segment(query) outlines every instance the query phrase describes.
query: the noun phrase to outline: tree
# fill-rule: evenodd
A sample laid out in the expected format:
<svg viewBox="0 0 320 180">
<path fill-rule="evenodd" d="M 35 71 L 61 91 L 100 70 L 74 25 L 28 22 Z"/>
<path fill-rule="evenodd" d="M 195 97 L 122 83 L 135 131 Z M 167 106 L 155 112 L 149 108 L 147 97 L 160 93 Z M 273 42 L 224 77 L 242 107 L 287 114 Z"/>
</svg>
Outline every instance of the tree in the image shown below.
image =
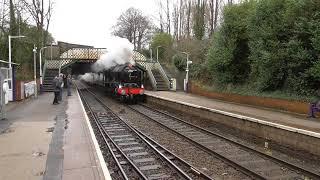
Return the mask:
<svg viewBox="0 0 320 180">
<path fill-rule="evenodd" d="M 219 0 L 216 0 L 215 8 L 214 13 L 214 20 L 213 24 L 214 28 L 214 32 L 217 28 L 217 26 L 219 11 Z"/>
<path fill-rule="evenodd" d="M 194 19 L 195 22 L 194 23 L 193 27 L 194 35 L 198 40 L 202 40 L 203 37 L 205 33 L 205 21 L 204 23 L 205 8 L 206 0 L 198 0 L 195 8 Z"/>
<path fill-rule="evenodd" d="M 224 21 L 219 31 L 215 32 L 213 39 L 213 44 L 208 53 L 208 61 L 211 73 L 213 74 L 214 78 L 218 83 L 223 84 L 241 84 L 247 81 L 251 71 L 249 62 L 248 57 L 250 52 L 248 42 L 249 39 L 247 26 L 248 22 L 248 17 L 252 12 L 254 6 L 252 2 L 247 2 L 237 6 L 229 6 L 225 8 L 224 13 Z"/>
<path fill-rule="evenodd" d="M 166 33 L 158 33 L 154 35 L 152 39 L 151 46 L 153 50 L 153 54 L 156 54 L 156 50 L 158 46 L 159 48 L 158 47 L 159 52 L 159 59 L 163 60 L 168 62 L 171 58 L 171 54 L 172 54 L 171 50 L 172 48 L 173 40 L 170 34 Z M 159 47 L 160 46 L 162 47 Z"/>
<path fill-rule="evenodd" d="M 21 0 L 29 14 L 30 14 L 33 20 L 36 25 L 38 33 L 38 40 L 37 45 L 39 49 L 45 45 L 46 45 L 48 37 L 48 31 L 51 19 L 53 8 L 53 0 L 47 0 L 48 4 L 44 3 L 44 0 L 32 0 L 31 2 L 27 0 Z"/>
<path fill-rule="evenodd" d="M 170 7 L 169 0 L 167 0 L 167 8 L 166 12 L 167 18 L 167 33 L 169 33 L 170 35 L 171 31 L 171 23 L 170 14 L 170 10 L 169 5 Z"/>
<path fill-rule="evenodd" d="M 145 45 L 150 38 L 150 36 L 153 26 L 152 22 L 150 21 L 148 17 L 144 16 L 140 10 L 134 8 L 130 8 L 121 14 L 116 25 L 114 27 L 113 34 L 120 37 L 125 38 L 127 38 L 134 45 L 134 49 L 139 50 Z"/>
<path fill-rule="evenodd" d="M 16 39 L 11 39 L 12 54 L 11 52 L 12 62 L 20 64 L 19 68 L 17 72 L 17 78 L 24 80 L 30 80 L 33 75 L 33 55 L 32 50 L 34 44 L 39 44 L 46 43 L 40 37 L 43 33 L 47 36 L 46 38 L 48 42 L 52 42 L 53 39 L 50 33 L 46 31 L 46 27 L 42 27 L 40 31 L 35 22 L 27 18 L 32 17 L 25 3 L 28 3 L 23 0 L 16 1 L 12 0 L 5 0 L 1 2 L 0 21 L 1 25 L 0 32 L 0 58 L 5 60 L 8 59 L 8 35 L 16 36 L 17 35 L 24 35 L 28 38 Z M 50 19 L 48 15 L 43 17 L 47 17 Z M 27 2 L 31 4 L 33 2 Z"/>
<path fill-rule="evenodd" d="M 191 0 L 188 0 L 187 9 L 187 15 L 186 19 L 187 17 L 186 24 L 186 28 L 187 38 L 190 39 L 191 30 L 190 26 L 191 28 L 191 8 L 192 10 Z"/>
</svg>

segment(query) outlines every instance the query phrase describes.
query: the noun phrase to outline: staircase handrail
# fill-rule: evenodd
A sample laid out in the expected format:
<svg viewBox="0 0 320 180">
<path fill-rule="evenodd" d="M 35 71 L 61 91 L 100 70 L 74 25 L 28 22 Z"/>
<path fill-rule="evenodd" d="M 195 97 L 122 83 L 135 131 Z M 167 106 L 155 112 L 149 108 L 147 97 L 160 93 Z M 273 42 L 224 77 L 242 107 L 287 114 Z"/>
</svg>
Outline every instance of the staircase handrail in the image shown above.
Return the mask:
<svg viewBox="0 0 320 180">
<path fill-rule="evenodd" d="M 167 84 L 168 88 L 170 87 L 170 83 L 169 79 L 164 70 L 162 67 L 162 65 L 158 62 L 157 61 L 158 69 L 159 70 L 161 75 Z"/>
<path fill-rule="evenodd" d="M 146 64 L 146 69 L 151 82 L 152 86 L 154 90 L 157 90 L 157 83 L 155 78 L 152 72 L 152 70 L 148 64 Z"/>
<path fill-rule="evenodd" d="M 43 66 L 43 69 L 41 77 L 42 75 L 42 80 L 45 76 L 45 75 L 47 67 L 47 61 L 45 59 L 45 62 Z"/>
</svg>

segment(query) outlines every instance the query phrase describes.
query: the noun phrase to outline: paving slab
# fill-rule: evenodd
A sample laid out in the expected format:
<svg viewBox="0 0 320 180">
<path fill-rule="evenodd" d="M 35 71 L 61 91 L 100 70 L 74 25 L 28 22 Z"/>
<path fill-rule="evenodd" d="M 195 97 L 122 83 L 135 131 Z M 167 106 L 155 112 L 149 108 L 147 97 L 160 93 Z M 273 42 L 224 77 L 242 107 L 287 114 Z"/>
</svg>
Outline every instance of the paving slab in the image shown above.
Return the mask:
<svg viewBox="0 0 320 180">
<path fill-rule="evenodd" d="M 5 129 L 0 135 L 0 180 L 23 179 L 42 179 L 45 169 L 47 155 L 52 134 L 48 129 L 54 126 L 54 120 L 57 111 L 57 107 L 52 105 L 53 94 L 45 94 L 41 95 L 36 99 L 31 99 L 20 102 L 12 103 L 7 107 L 7 120 L 0 122 L 0 126 Z"/>
</svg>

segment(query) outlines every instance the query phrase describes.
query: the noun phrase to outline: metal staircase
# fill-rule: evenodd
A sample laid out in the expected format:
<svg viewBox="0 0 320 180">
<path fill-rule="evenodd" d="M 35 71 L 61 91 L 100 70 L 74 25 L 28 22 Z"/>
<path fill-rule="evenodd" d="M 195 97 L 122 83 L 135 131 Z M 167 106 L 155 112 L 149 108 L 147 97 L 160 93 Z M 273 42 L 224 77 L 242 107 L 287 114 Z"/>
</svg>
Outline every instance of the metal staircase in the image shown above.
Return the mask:
<svg viewBox="0 0 320 180">
<path fill-rule="evenodd" d="M 46 69 L 44 76 L 42 90 L 45 92 L 53 92 L 54 90 L 53 84 L 52 83 L 54 82 L 52 82 L 55 76 L 58 75 L 59 71 L 59 69 Z"/>
<path fill-rule="evenodd" d="M 152 73 L 155 79 L 156 83 L 156 90 L 159 91 L 164 91 L 169 90 L 168 84 L 166 83 L 158 69 L 154 69 L 153 68 Z"/>
<path fill-rule="evenodd" d="M 133 56 L 133 60 L 137 63 L 145 68 L 150 81 L 153 88 L 153 90 L 169 90 L 170 84 L 169 78 L 163 69 L 160 63 L 151 59 L 146 59 L 146 57 L 140 53 L 136 51 L 134 51 Z"/>
</svg>

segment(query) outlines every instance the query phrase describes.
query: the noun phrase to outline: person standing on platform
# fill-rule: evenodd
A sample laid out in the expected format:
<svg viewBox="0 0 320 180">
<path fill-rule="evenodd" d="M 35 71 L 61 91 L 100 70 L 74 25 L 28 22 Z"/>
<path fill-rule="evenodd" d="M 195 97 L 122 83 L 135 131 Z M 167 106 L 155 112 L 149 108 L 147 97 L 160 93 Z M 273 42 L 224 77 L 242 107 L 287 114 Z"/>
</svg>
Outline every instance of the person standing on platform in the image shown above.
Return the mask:
<svg viewBox="0 0 320 180">
<path fill-rule="evenodd" d="M 68 88 L 67 77 L 66 75 L 63 75 L 63 84 L 64 84 L 63 88 L 66 88 L 64 89 Z"/>
<path fill-rule="evenodd" d="M 53 105 L 59 104 L 58 99 L 60 91 L 59 84 L 59 77 L 57 76 L 55 76 L 54 80 L 53 78 L 53 83 L 54 97 Z"/>
<path fill-rule="evenodd" d="M 309 108 L 309 112 L 308 117 L 311 118 L 316 118 L 315 114 L 317 113 L 315 112 L 320 112 L 320 88 L 317 92 L 317 100 L 314 102 L 310 103 Z"/>
<path fill-rule="evenodd" d="M 315 113 L 320 111 L 320 100 L 317 101 L 313 103 L 310 103 L 309 108 L 309 116 L 307 117 L 312 118 L 316 118 Z"/>
<path fill-rule="evenodd" d="M 58 101 L 62 101 L 63 87 L 64 83 L 63 85 L 63 76 L 62 72 L 59 76 L 59 82 L 58 80 L 59 84 L 59 92 Z"/>
<path fill-rule="evenodd" d="M 68 96 L 72 96 L 71 93 L 72 79 L 71 75 L 69 74 L 67 78 L 67 86 Z"/>
</svg>

